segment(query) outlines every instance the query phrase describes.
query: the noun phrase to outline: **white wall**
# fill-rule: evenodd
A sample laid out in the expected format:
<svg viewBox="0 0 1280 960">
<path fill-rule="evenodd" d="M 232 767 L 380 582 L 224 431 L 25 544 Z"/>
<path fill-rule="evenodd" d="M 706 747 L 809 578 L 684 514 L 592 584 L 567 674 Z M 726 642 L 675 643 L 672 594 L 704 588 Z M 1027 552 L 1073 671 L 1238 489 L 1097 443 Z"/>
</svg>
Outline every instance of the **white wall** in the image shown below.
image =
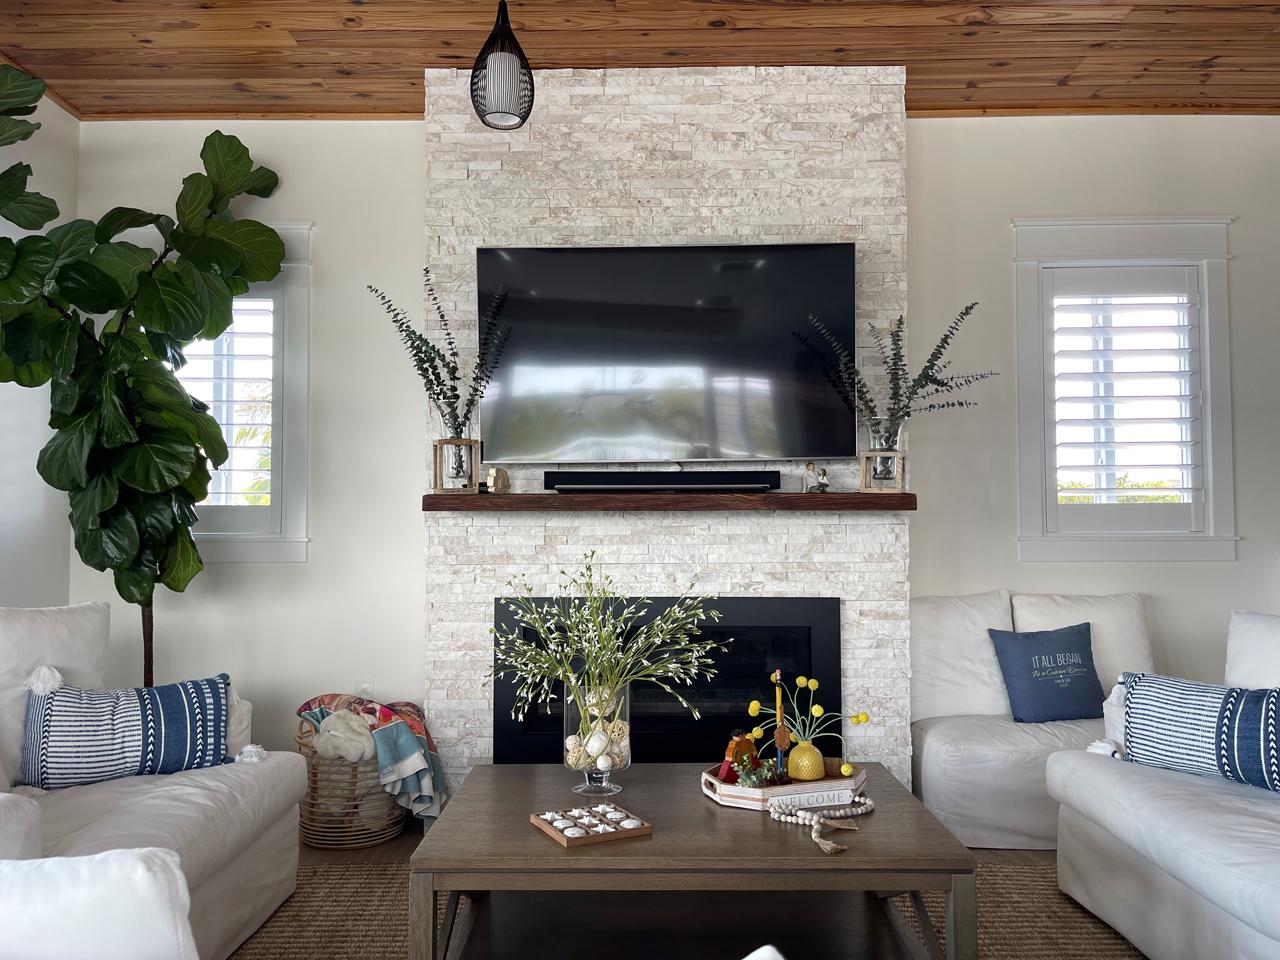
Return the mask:
<svg viewBox="0 0 1280 960">
<path fill-rule="evenodd" d="M 1275 501 L 1280 468 L 1280 278 L 1280 189 L 1275 176 L 1280 153 L 1280 117 L 1179 117 L 1066 117 L 921 120 L 908 123 L 909 266 L 913 302 L 909 322 L 913 357 L 927 352 L 959 307 L 975 299 L 982 303 L 955 350 L 957 368 L 995 368 L 1003 374 L 973 390 L 982 407 L 923 417 L 910 428 L 911 476 L 921 506 L 912 530 L 912 593 L 965 593 L 1003 585 L 1016 591 L 1093 592 L 1140 591 L 1148 596 L 1159 670 L 1221 682 L 1229 610 L 1242 607 L 1280 612 L 1280 514 Z M 1012 216 L 1095 215 L 1228 214 L 1239 218 L 1229 227 L 1231 320 L 1238 561 L 1231 563 L 1022 563 L 1017 560 L 1015 342 Z"/>
<path fill-rule="evenodd" d="M 294 122 L 116 122 L 83 124 L 80 169 L 80 214 L 95 218 L 120 203 L 169 213 L 185 175 L 198 169 L 202 138 L 214 127 L 241 137 L 256 160 L 280 172 L 281 186 L 271 199 L 237 201 L 237 210 L 264 221 L 311 221 L 315 226 L 312 243 L 310 552 L 308 563 L 209 565 L 183 595 L 158 588 L 156 596 L 156 675 L 159 682 L 228 671 L 255 705 L 255 737 L 271 746 L 291 746 L 295 707 L 313 694 L 352 690 L 358 679 L 372 679 L 378 699 L 422 699 L 423 539 L 420 502 L 425 476 L 425 405 L 420 386 L 389 322 L 364 286 L 374 282 L 419 316 L 421 307 L 423 156 L 421 124 L 409 122 Z M 137 610 L 116 600 L 108 683 L 139 683 L 142 658 Z M 111 578 L 86 568 L 73 556 L 72 595 L 76 599 L 115 599 Z"/>
<path fill-rule="evenodd" d="M 956 350 L 957 364 L 997 367 L 1004 376 L 976 388 L 980 408 L 921 420 L 911 428 L 912 476 L 922 506 L 912 528 L 914 593 L 972 592 L 1002 585 L 1024 590 L 1141 591 L 1150 595 L 1160 667 L 1199 678 L 1221 678 L 1225 622 L 1233 605 L 1280 611 L 1280 512 L 1272 503 L 1280 468 L 1280 380 L 1276 304 L 1280 302 L 1280 191 L 1273 175 L 1280 152 L 1280 118 L 1191 117 L 908 120 L 908 181 L 913 355 L 920 356 L 959 306 L 974 298 L 983 305 Z M 413 311 L 421 310 L 417 271 L 422 262 L 423 128 L 419 123 L 223 122 L 282 175 L 281 191 L 255 207 L 255 217 L 316 222 L 312 333 L 312 442 L 311 559 L 307 564 L 210 566 L 182 596 L 158 592 L 158 677 L 170 679 L 228 669 L 258 703 L 256 736 L 271 746 L 289 744 L 292 711 L 304 697 L 372 677 L 380 699 L 418 698 L 423 688 L 422 538 L 418 499 L 424 483 L 424 407 L 418 382 L 386 325 L 362 290 L 375 281 Z M 1231 281 L 1239 561 L 1227 564 L 1020 564 L 1016 558 L 1015 380 L 1011 217 L 1012 215 L 1233 213 Z M 80 213 L 92 216 L 119 202 L 170 209 L 181 176 L 195 168 L 200 139 L 212 124 L 179 122 L 84 123 L 81 136 Z M 135 612 L 118 603 L 111 681 L 136 682 L 141 669 Z M 110 581 L 73 561 L 72 599 L 111 598 Z"/>
<path fill-rule="evenodd" d="M 49 438 L 49 387 L 27 388 L 0 382 L 0 606 L 42 606 L 68 603 L 69 587 L 70 536 L 66 495 L 47 486 L 35 471 L 36 456 Z M 34 171 L 27 187 L 54 199 L 60 209 L 59 223 L 74 217 L 76 209 L 79 122 L 46 98 L 31 118 L 43 124 L 30 140 L 0 148 L 0 171 L 19 161 L 29 163 Z M 17 238 L 26 232 L 0 220 L 0 236 Z"/>
</svg>

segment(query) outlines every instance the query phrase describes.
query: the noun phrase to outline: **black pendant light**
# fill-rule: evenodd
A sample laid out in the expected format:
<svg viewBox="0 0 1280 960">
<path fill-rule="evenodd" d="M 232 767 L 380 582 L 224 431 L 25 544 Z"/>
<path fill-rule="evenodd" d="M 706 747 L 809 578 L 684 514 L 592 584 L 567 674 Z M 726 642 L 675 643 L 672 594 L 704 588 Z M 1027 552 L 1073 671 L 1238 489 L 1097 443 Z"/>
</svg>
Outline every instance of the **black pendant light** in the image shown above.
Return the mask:
<svg viewBox="0 0 1280 960">
<path fill-rule="evenodd" d="M 471 79 L 471 100 L 477 115 L 484 124 L 494 129 L 511 130 L 521 127 L 531 114 L 534 98 L 534 86 L 531 68 L 511 28 L 505 0 L 499 0 L 497 17 L 492 31 L 476 59 Z"/>
</svg>

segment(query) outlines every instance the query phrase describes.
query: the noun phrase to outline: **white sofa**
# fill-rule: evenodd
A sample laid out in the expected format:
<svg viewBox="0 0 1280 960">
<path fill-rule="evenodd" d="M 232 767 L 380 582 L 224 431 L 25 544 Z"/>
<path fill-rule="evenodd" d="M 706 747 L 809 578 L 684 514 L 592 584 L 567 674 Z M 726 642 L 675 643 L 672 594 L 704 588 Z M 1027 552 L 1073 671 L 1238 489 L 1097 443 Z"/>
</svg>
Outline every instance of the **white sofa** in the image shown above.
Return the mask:
<svg viewBox="0 0 1280 960">
<path fill-rule="evenodd" d="M 38 848 L 31 843 L 30 827 L 13 826 L 21 820 L 0 815 L 0 850 L 38 849 L 40 857 L 77 858 L 122 848 L 158 848 L 176 851 L 190 894 L 189 922 L 201 960 L 223 960 L 295 890 L 298 855 L 298 802 L 306 793 L 305 762 L 296 754 L 271 752 L 259 763 L 238 763 L 162 776 L 132 777 L 47 792 L 17 789 L 32 796 L 39 809 Z M 84 604 L 71 607 L 36 610 L 0 608 L 0 790 L 9 790 L 16 775 L 23 724 L 13 721 L 27 696 L 22 684 L 36 666 L 55 666 L 71 684 L 101 689 L 108 632 L 109 607 L 105 604 Z M 28 907 L 22 901 L 0 901 L 0 930 Z M 29 835 L 5 840 L 6 825 Z M 0 861 L 0 874 L 19 867 Z M 70 918 L 93 927 L 94 917 Z"/>
<path fill-rule="evenodd" d="M 1057 841 L 1057 805 L 1045 787 L 1045 762 L 1056 751 L 1081 748 L 1104 736 L 1103 719 L 1020 724 L 1012 718 L 1003 679 L 988 628 L 1037 632 L 1089 621 L 1095 664 L 1105 690 L 1123 670 L 1151 670 L 1152 663 L 1142 598 L 1134 593 L 1110 596 L 1015 595 L 999 590 L 965 597 L 918 597 L 911 600 L 913 787 L 925 806 L 968 847 L 1053 850 Z"/>
<path fill-rule="evenodd" d="M 1244 784 L 1139 765 L 1104 755 L 1070 750 L 1048 758 L 1047 781 L 1050 794 L 1059 803 L 1058 874 L 1060 888 L 1131 941 L 1152 960 L 1200 960 L 1211 957 L 1270 960 L 1280 957 L 1280 794 Z M 1236 613 L 1229 633 L 1226 684 L 1250 688 L 1280 686 L 1280 617 Z M 1122 747 L 1122 726 L 1109 737 Z"/>
</svg>

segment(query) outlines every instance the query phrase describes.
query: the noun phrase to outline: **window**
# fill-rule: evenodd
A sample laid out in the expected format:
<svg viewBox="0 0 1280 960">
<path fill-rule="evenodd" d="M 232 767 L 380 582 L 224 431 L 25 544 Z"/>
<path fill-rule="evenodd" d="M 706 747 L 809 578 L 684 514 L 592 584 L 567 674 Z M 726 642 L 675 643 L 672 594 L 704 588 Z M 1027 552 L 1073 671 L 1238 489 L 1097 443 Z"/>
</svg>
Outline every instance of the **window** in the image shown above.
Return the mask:
<svg viewBox="0 0 1280 960">
<path fill-rule="evenodd" d="M 206 561 L 298 561 L 306 559 L 308 261 L 309 226 L 275 227 L 286 241 L 286 260 L 280 275 L 270 283 L 258 284 L 233 302 L 234 323 L 216 341 L 196 341 L 186 352 L 188 363 L 176 374 L 191 394 L 206 403 L 222 429 L 230 453 L 227 462 L 214 472 L 207 499 L 196 507 L 200 518 L 194 532 Z"/>
<path fill-rule="evenodd" d="M 1182 220 L 1016 221 L 1018 310 L 1021 558 L 1028 560 L 1230 560 L 1235 556 L 1230 437 L 1230 409 L 1225 287 L 1226 219 Z"/>
</svg>

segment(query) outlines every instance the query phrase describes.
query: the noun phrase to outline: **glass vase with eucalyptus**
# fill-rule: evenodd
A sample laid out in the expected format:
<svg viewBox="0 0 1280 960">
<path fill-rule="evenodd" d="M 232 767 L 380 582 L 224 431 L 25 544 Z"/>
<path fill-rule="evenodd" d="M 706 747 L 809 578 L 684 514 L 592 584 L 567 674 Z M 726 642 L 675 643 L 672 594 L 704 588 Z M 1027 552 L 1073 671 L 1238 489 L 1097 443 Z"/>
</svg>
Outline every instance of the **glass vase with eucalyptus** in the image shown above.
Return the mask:
<svg viewBox="0 0 1280 960">
<path fill-rule="evenodd" d="M 564 763 L 570 769 L 583 774 L 585 780 L 572 789 L 578 794 L 608 796 L 623 789 L 611 779 L 612 774 L 627 769 L 631 762 L 630 690 L 627 684 L 620 689 L 589 686 L 566 682 L 564 686 Z"/>
<path fill-rule="evenodd" d="M 619 594 L 610 578 L 595 571 L 595 553 L 588 553 L 579 573 L 563 572 L 554 597 L 535 597 L 533 587 L 525 581 L 508 581 L 511 594 L 499 601 L 510 611 L 512 624 L 494 629 L 495 645 L 493 679 L 515 684 L 512 718 L 522 721 L 529 709 L 543 707 L 560 695 L 564 698 L 564 763 L 584 778 L 574 791 L 589 794 L 612 794 L 622 789 L 610 778 L 631 763 L 630 698 L 633 684 L 647 682 L 658 686 L 698 718 L 698 711 L 681 690 L 716 675 L 711 654 L 727 649 L 728 642 L 703 638 L 698 624 L 718 621 L 721 614 L 689 591 L 656 610 L 648 598 Z"/>
<path fill-rule="evenodd" d="M 887 417 L 866 417 L 861 420 L 865 431 L 863 450 L 868 453 L 884 452 L 889 453 L 906 453 L 905 421 Z M 895 456 L 873 457 L 871 468 L 871 479 L 877 482 L 891 482 L 897 479 L 896 472 L 901 461 Z"/>
</svg>

